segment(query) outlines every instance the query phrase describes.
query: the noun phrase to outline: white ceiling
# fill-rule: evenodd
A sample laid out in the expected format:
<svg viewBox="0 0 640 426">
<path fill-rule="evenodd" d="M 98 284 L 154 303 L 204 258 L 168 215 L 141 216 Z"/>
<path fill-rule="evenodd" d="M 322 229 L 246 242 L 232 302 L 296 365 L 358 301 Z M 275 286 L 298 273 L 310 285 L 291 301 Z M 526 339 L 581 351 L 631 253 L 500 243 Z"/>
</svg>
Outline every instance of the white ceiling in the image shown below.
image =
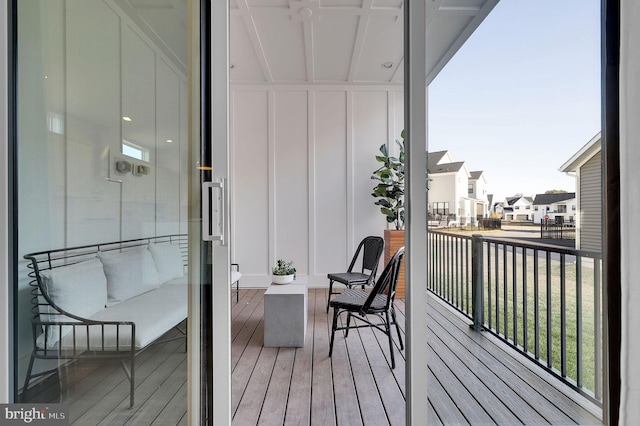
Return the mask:
<svg viewBox="0 0 640 426">
<path fill-rule="evenodd" d="M 302 83 L 397 84 L 403 81 L 403 0 L 230 0 L 230 79 L 234 83 L 298 84 Z M 493 8 L 499 0 L 427 0 L 428 71 L 427 82 L 431 81 Z M 187 0 L 114 0 L 184 71 L 187 63 Z"/>
</svg>

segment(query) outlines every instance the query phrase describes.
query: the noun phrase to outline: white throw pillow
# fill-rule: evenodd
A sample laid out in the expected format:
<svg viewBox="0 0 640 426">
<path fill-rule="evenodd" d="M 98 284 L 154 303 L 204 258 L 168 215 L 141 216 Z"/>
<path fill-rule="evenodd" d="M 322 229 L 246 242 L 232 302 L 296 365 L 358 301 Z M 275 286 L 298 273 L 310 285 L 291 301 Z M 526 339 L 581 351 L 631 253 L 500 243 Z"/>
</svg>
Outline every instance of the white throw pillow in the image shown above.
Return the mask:
<svg viewBox="0 0 640 426">
<path fill-rule="evenodd" d="M 161 282 L 150 252 L 145 248 L 124 251 L 100 252 L 99 257 L 103 264 L 107 282 L 108 306 L 112 305 L 151 290 L 159 286 Z"/>
<path fill-rule="evenodd" d="M 71 314 L 81 317 L 87 318 L 104 309 L 107 302 L 107 281 L 102 264 L 97 258 L 87 261 L 48 270 L 41 271 L 42 284 L 50 299 L 60 308 Z M 73 319 L 60 315 L 45 315 L 51 313 L 58 312 L 51 308 L 43 308 L 41 320 L 51 322 L 73 322 Z M 47 346 L 51 347 L 59 341 L 59 327 L 48 326 Z M 63 327 L 63 333 L 69 332 L 72 327 Z"/>
<path fill-rule="evenodd" d="M 179 245 L 175 244 L 149 244 L 149 250 L 153 258 L 160 280 L 164 283 L 177 278 L 181 278 L 184 274 L 184 269 L 182 255 Z"/>
<path fill-rule="evenodd" d="M 62 309 L 77 316 L 88 318 L 105 307 L 107 300 L 107 282 L 102 263 L 97 258 L 88 261 L 44 271 L 40 274 L 43 279 L 43 284 L 47 293 L 54 303 Z"/>
</svg>

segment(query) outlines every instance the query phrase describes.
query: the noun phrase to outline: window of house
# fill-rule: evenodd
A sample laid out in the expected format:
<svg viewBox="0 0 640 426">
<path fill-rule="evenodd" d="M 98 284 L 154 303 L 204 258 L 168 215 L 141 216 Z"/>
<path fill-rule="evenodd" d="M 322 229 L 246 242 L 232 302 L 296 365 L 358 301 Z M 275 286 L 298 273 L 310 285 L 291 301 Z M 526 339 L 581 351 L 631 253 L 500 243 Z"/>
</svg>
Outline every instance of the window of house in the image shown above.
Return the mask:
<svg viewBox="0 0 640 426">
<path fill-rule="evenodd" d="M 526 211 L 527 210 L 530 210 L 532 208 L 529 206 L 525 206 Z"/>
<path fill-rule="evenodd" d="M 534 211 L 538 211 L 538 206 L 534 206 Z"/>
<path fill-rule="evenodd" d="M 519 210 L 520 208 L 520 206 L 514 206 L 515 211 L 516 210 Z"/>
<path fill-rule="evenodd" d="M 449 203 L 447 202 L 434 202 L 433 205 L 433 212 L 434 214 L 447 215 L 449 214 Z"/>
<path fill-rule="evenodd" d="M 567 206 L 565 205 L 558 205 L 557 208 L 557 213 L 566 213 L 567 211 Z"/>
<path fill-rule="evenodd" d="M 572 205 L 572 211 L 576 211 L 577 207 L 576 205 Z"/>
<path fill-rule="evenodd" d="M 474 188 L 473 184 L 469 184 L 468 187 L 468 194 L 473 194 L 474 192 Z"/>
</svg>

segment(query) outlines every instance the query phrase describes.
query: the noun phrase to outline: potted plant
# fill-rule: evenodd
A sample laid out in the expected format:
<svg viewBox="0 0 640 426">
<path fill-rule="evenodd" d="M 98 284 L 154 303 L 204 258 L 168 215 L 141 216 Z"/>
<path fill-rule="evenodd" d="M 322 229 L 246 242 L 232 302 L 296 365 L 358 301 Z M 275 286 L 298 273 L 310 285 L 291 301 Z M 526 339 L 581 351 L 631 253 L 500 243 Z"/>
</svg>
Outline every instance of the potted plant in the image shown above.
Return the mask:
<svg viewBox="0 0 640 426">
<path fill-rule="evenodd" d="M 405 170 L 404 157 L 404 129 L 401 134 L 403 141 L 395 140 L 399 148 L 399 153 L 398 157 L 391 156 L 385 143 L 380 148 L 381 155 L 376 155 L 376 160 L 383 165 L 372 173 L 371 179 L 376 180 L 379 182 L 373 189 L 372 196 L 378 199 L 374 205 L 379 205 L 381 211 L 385 216 L 388 223 L 393 223 L 396 230 L 402 230 L 404 227 L 405 209 L 404 202 L 404 174 Z"/>
<path fill-rule="evenodd" d="M 293 265 L 293 261 L 286 261 L 282 259 L 277 259 L 276 266 L 272 268 L 272 282 L 275 284 L 287 284 L 292 282 L 295 278 L 296 273 L 296 269 Z"/>
<path fill-rule="evenodd" d="M 386 144 L 380 147 L 381 155 L 377 155 L 375 159 L 383 165 L 374 172 L 370 178 L 379 182 L 373 189 L 372 196 L 377 199 L 374 204 L 380 206 L 380 210 L 386 219 L 387 223 L 394 225 L 395 229 L 384 229 L 385 246 L 384 251 L 384 263 L 387 264 L 398 248 L 404 246 L 404 222 L 405 216 L 404 193 L 404 176 L 405 168 L 404 157 L 405 153 L 404 144 L 405 133 L 403 129 L 401 135 L 402 141 L 396 140 L 399 152 L 397 157 L 390 156 Z M 396 297 L 404 299 L 404 264 L 400 271 L 396 293 Z"/>
</svg>

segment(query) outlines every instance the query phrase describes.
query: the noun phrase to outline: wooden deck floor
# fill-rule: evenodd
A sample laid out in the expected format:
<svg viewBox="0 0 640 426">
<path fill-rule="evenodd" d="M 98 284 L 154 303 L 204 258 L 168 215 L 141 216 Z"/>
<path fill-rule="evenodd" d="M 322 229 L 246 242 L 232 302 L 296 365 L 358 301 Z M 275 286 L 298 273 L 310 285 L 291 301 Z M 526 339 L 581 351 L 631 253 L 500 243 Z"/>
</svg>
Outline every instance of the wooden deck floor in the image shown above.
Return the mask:
<svg viewBox="0 0 640 426">
<path fill-rule="evenodd" d="M 347 340 L 337 333 L 332 359 L 328 357 L 330 317 L 325 312 L 327 290 L 309 289 L 309 318 L 305 348 L 263 348 L 263 290 L 241 290 L 240 302 L 233 305 L 232 344 L 232 395 L 233 425 L 264 425 L 405 425 L 404 353 L 396 348 L 396 370 L 389 369 L 388 344 L 383 334 L 367 329 L 352 331 Z M 471 331 L 466 321 L 432 298 L 429 313 L 429 377 L 428 417 L 424 423 L 429 425 L 548 424 L 602 424 L 582 397 L 561 391 L 559 382 L 490 337 Z M 128 383 L 117 363 L 83 362 L 63 370 L 61 384 L 53 380 L 40 384 L 31 393 L 33 402 L 64 402 L 68 404 L 72 423 L 78 425 L 186 425 L 186 361 L 183 342 L 179 340 L 153 346 L 138 356 L 136 402 L 134 409 L 128 409 Z M 401 327 L 404 322 L 404 303 L 400 299 L 396 303 Z"/>
</svg>

